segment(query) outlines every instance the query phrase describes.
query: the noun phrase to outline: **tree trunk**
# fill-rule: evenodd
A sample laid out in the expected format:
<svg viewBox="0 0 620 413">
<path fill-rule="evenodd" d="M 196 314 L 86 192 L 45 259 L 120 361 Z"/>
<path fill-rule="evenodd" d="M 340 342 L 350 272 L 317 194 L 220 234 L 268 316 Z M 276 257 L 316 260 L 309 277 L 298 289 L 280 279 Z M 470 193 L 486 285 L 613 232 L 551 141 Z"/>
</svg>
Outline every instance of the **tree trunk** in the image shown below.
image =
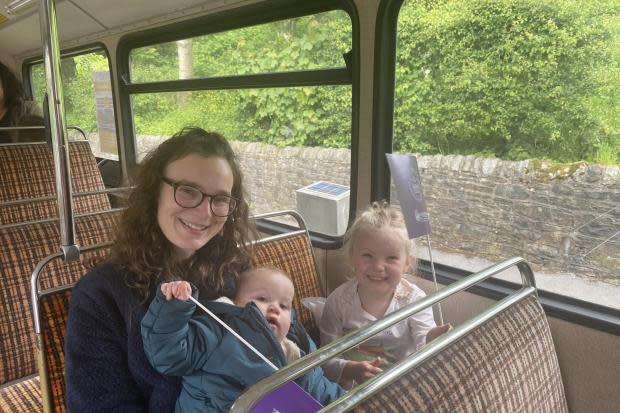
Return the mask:
<svg viewBox="0 0 620 413">
<path fill-rule="evenodd" d="M 193 76 L 193 62 L 192 43 L 192 39 L 187 39 L 176 41 L 178 51 L 179 71 L 179 79 L 191 79 Z M 178 106 L 184 106 L 191 97 L 191 92 L 187 91 L 177 93 L 177 102 Z"/>
</svg>

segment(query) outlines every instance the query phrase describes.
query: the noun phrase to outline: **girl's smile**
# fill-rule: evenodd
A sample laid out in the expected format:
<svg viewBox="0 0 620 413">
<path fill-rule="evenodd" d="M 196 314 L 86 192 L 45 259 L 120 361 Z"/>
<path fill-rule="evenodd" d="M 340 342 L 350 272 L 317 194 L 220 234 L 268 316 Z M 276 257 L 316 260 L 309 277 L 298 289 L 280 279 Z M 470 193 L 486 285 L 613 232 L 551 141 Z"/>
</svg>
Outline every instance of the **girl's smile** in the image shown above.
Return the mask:
<svg viewBox="0 0 620 413">
<path fill-rule="evenodd" d="M 374 296 L 391 297 L 401 279 L 403 273 L 410 267 L 410 259 L 407 253 L 405 241 L 407 240 L 406 235 L 401 233 L 402 231 L 389 227 L 381 228 L 367 228 L 359 232 L 354 242 L 351 254 L 351 260 L 358 282 L 361 295 L 371 294 Z"/>
</svg>

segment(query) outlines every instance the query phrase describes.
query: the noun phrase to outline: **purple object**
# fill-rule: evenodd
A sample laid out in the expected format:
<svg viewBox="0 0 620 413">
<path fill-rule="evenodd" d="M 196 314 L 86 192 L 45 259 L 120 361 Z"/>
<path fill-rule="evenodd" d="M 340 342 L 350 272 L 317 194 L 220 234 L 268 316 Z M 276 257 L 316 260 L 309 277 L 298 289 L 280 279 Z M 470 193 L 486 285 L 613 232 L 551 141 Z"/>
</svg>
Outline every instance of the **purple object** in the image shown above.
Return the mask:
<svg viewBox="0 0 620 413">
<path fill-rule="evenodd" d="M 416 156 L 396 154 L 386 154 L 387 159 L 405 220 L 409 238 L 415 238 L 421 236 L 430 234 L 431 230 L 429 221 L 429 217 L 424 198 L 421 181 L 419 176 Z"/>
<path fill-rule="evenodd" d="M 294 382 L 288 382 L 270 393 L 262 397 L 260 401 L 252 408 L 252 413 L 315 413 L 323 407 L 320 403 Z"/>
</svg>

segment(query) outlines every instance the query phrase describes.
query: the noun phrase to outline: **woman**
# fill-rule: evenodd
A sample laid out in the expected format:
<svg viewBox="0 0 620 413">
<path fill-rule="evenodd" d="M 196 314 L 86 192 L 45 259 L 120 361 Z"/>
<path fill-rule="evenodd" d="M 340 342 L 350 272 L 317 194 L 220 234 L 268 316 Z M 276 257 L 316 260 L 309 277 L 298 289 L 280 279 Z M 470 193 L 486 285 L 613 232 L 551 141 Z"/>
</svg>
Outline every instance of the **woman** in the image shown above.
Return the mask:
<svg viewBox="0 0 620 413">
<path fill-rule="evenodd" d="M 180 379 L 159 374 L 149 364 L 144 353 L 140 330 L 140 322 L 158 284 L 170 280 L 190 281 L 200 289 L 202 299 L 234 295 L 237 275 L 249 267 L 248 241 L 254 233 L 248 222 L 248 206 L 245 200 L 240 167 L 230 146 L 222 136 L 199 129 L 185 129 L 163 143 L 142 162 L 126 211 L 122 215 L 109 261 L 86 274 L 73 289 L 65 344 L 67 395 L 67 406 L 70 412 L 122 411 L 127 412 L 172 412 L 180 389 Z"/>
<path fill-rule="evenodd" d="M 21 82 L 16 77 L 4 64 L 0 63 L 0 127 L 27 126 L 43 125 L 43 120 L 35 103 L 26 100 Z M 9 143 L 21 141 L 35 141 L 44 140 L 44 134 L 42 130 L 30 130 L 16 131 L 0 130 L 0 143 Z"/>
</svg>

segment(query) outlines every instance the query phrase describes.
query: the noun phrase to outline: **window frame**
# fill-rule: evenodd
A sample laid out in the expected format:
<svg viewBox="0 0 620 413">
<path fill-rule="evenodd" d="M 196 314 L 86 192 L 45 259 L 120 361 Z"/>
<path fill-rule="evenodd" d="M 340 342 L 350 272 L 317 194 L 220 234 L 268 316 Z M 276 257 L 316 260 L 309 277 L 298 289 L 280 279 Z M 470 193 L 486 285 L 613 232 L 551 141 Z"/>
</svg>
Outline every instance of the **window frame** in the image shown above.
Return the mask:
<svg viewBox="0 0 620 413">
<path fill-rule="evenodd" d="M 103 52 L 107 58 L 110 77 L 112 96 L 112 100 L 114 115 L 114 119 L 116 134 L 117 151 L 120 159 L 121 145 L 119 130 L 119 113 L 117 105 L 116 92 L 114 85 L 115 83 L 115 74 L 113 68 L 109 51 L 105 44 L 101 42 L 96 42 L 81 46 L 60 51 L 60 60 L 67 58 L 78 56 L 94 52 Z M 32 87 L 32 70 L 34 65 L 40 64 L 44 64 L 44 60 L 43 56 L 36 56 L 24 60 L 21 67 L 24 90 L 29 99 L 34 99 Z M 121 174 L 124 172 L 121 169 Z"/>
<path fill-rule="evenodd" d="M 359 44 L 359 17 L 353 0 L 315 0 L 311 2 L 304 0 L 271 0 L 260 3 L 227 10 L 185 21 L 126 35 L 119 40 L 117 51 L 117 66 L 119 82 L 119 96 L 123 133 L 123 158 L 130 175 L 136 168 L 136 145 L 130 99 L 132 94 L 186 91 L 223 90 L 272 87 L 301 86 L 351 85 L 352 91 L 351 136 L 351 151 L 350 204 L 349 223 L 355 216 L 355 209 L 358 158 L 357 153 L 359 129 L 359 69 L 360 65 Z M 233 30 L 256 25 L 315 14 L 334 10 L 341 10 L 348 14 L 351 20 L 352 34 L 352 55 L 351 64 L 341 68 L 224 76 L 190 79 L 182 79 L 142 83 L 131 83 L 130 72 L 130 54 L 134 49 L 151 45 L 183 39 Z M 333 237 L 321 235 L 313 235 L 313 239 L 318 241 L 327 248 L 338 248 L 342 243 L 342 237 Z"/>
<path fill-rule="evenodd" d="M 372 175 L 371 196 L 373 200 L 390 199 L 390 172 L 385 153 L 392 153 L 395 91 L 397 33 L 399 13 L 405 0 L 382 0 L 379 6 L 376 24 L 376 34 L 374 66 L 373 115 L 373 136 L 371 160 L 372 166 Z M 537 290 L 541 304 L 547 315 L 615 335 L 620 335 L 620 310 L 571 297 L 543 290 Z M 507 281 L 493 278 L 467 290 L 469 292 L 492 299 L 498 300 L 519 289 L 520 285 Z M 448 284 L 462 279 L 473 273 L 461 269 L 434 263 L 438 283 Z M 419 260 L 418 275 L 427 280 L 433 280 L 430 262 L 426 260 Z M 381 88 L 380 85 L 389 85 Z"/>
</svg>

